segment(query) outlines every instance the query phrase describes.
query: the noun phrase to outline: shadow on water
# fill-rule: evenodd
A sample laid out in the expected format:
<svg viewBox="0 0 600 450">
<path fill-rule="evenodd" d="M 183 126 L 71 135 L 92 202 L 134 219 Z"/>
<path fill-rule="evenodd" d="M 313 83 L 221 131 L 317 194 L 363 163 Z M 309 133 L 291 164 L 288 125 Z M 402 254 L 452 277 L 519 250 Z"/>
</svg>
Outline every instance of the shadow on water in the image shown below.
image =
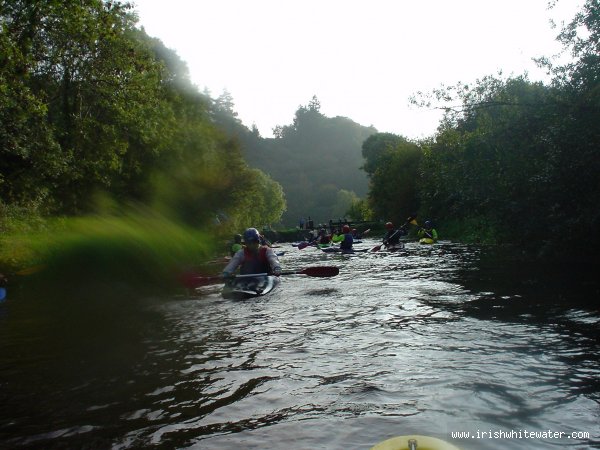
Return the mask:
<svg viewBox="0 0 600 450">
<path fill-rule="evenodd" d="M 563 375 L 575 394 L 586 394 L 600 402 L 600 379 L 597 374 L 598 345 L 600 341 L 600 284 L 597 273 L 600 268 L 586 264 L 548 264 L 527 262 L 507 256 L 506 252 L 492 248 L 482 250 L 476 263 L 468 266 L 456 273 L 456 281 L 473 295 L 469 301 L 451 302 L 434 298 L 427 299 L 424 303 L 439 310 L 449 311 L 461 317 L 470 317 L 480 320 L 532 325 L 542 330 L 549 330 L 561 337 L 560 341 L 547 349 L 572 369 Z"/>
<path fill-rule="evenodd" d="M 77 438 L 100 426 L 109 428 L 116 425 L 115 412 L 120 404 L 124 407 L 135 392 L 131 386 L 139 380 L 139 363 L 144 360 L 147 349 L 144 340 L 144 333 L 151 328 L 153 332 L 162 327 L 161 318 L 143 305 L 143 301 L 125 285 L 117 286 L 105 283 L 100 284 L 71 282 L 63 284 L 40 280 L 26 288 L 12 290 L 9 300 L 0 305 L 0 371 L 2 383 L 0 394 L 0 446 L 41 448 L 65 448 L 65 444 L 93 448 L 110 447 L 110 441 L 100 437 L 97 442 L 88 437 Z M 60 445 L 52 439 L 65 438 Z M 108 416 L 105 411 L 110 404 L 112 410 Z"/>
</svg>

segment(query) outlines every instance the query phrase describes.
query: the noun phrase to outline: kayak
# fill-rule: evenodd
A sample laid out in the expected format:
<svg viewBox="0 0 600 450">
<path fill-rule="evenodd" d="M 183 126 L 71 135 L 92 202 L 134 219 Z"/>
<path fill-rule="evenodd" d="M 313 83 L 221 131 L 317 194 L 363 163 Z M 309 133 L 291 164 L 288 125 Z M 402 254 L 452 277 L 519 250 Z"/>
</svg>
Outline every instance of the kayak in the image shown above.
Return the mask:
<svg viewBox="0 0 600 450">
<path fill-rule="evenodd" d="M 308 241 L 299 241 L 301 242 L 297 242 L 290 244 L 294 247 L 300 247 L 302 248 L 310 244 L 309 243 Z"/>
<path fill-rule="evenodd" d="M 404 244 L 400 243 L 398 244 L 393 245 L 386 247 L 385 246 L 385 251 L 392 252 L 399 251 L 404 249 Z"/>
<path fill-rule="evenodd" d="M 435 240 L 430 238 L 421 238 L 419 241 L 420 244 L 425 244 L 430 245 L 435 243 Z"/>
<path fill-rule="evenodd" d="M 341 249 L 338 247 L 330 247 L 328 248 L 321 248 L 322 251 L 328 253 L 352 254 L 356 253 L 365 252 L 369 250 L 370 249 L 353 249 L 345 250 Z"/>
<path fill-rule="evenodd" d="M 238 275 L 232 280 L 226 283 L 221 293 L 224 299 L 244 299 L 262 296 L 267 294 L 274 290 L 278 285 L 280 281 L 278 277 L 265 274 Z"/>
<path fill-rule="evenodd" d="M 460 450 L 459 448 L 443 440 L 428 436 L 418 435 L 407 435 L 403 436 L 399 436 L 386 440 L 375 445 L 369 450 Z"/>
</svg>

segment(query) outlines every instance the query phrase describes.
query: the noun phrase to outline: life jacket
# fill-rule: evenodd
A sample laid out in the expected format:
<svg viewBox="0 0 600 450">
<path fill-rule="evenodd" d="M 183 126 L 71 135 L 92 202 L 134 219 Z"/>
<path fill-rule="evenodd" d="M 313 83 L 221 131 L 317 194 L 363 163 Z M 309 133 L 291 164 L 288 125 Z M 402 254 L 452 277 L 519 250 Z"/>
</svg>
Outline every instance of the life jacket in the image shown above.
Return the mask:
<svg viewBox="0 0 600 450">
<path fill-rule="evenodd" d="M 423 228 L 419 230 L 418 235 L 419 237 L 423 237 L 430 238 L 434 240 L 437 240 L 438 236 L 436 230 L 433 228 L 427 229 Z"/>
<path fill-rule="evenodd" d="M 384 238 L 384 242 L 388 241 L 386 245 L 395 245 L 399 243 L 401 236 L 407 235 L 406 234 L 406 232 L 404 228 L 400 228 L 396 230 L 390 230 L 386 235 Z"/>
<path fill-rule="evenodd" d="M 352 249 L 353 242 L 353 238 L 351 233 L 346 233 L 343 240 L 340 244 L 340 248 L 343 250 L 348 250 Z"/>
<path fill-rule="evenodd" d="M 241 266 L 240 270 L 240 274 L 267 273 L 271 273 L 270 265 L 266 255 L 268 249 L 267 245 L 259 247 L 258 255 L 253 252 L 249 249 L 245 247 L 244 250 L 244 261 Z"/>
</svg>

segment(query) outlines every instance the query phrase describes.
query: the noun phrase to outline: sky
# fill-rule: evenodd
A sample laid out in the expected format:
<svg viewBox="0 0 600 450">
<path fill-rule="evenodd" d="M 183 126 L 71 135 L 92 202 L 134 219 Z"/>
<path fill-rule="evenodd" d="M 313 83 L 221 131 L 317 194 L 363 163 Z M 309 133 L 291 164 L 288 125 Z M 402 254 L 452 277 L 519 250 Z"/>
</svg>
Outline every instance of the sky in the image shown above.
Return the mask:
<svg viewBox="0 0 600 450">
<path fill-rule="evenodd" d="M 556 55 L 562 49 L 555 39 L 559 29 L 550 26 L 551 19 L 558 25 L 571 19 L 580 8 L 584 0 L 559 0 L 553 9 L 548 9 L 548 0 L 198 0 L 133 0 L 140 24 L 149 35 L 158 38 L 188 64 L 191 80 L 202 92 L 206 87 L 214 99 L 226 90 L 232 95 L 239 120 L 249 127 L 255 124 L 263 137 L 271 137 L 274 126 L 291 124 L 299 106 L 308 104 L 314 95 L 321 103 L 321 113 L 329 117 L 345 116 L 360 124 L 413 139 L 431 136 L 435 133 L 442 113 L 435 109 L 423 109 L 410 105 L 409 98 L 417 92 L 430 92 L 437 87 L 473 82 L 488 75 L 495 75 L 502 71 L 503 76 L 528 74 L 531 80 L 549 80 L 544 71 L 536 67 L 531 58 Z"/>
</svg>

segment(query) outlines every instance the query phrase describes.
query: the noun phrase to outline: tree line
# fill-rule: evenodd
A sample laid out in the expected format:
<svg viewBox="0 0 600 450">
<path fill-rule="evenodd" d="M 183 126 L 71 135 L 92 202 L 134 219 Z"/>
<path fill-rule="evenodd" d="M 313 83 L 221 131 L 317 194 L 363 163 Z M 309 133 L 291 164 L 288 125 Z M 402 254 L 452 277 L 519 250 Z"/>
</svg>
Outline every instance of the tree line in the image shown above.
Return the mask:
<svg viewBox="0 0 600 450">
<path fill-rule="evenodd" d="M 598 181 L 600 164 L 600 3 L 588 0 L 578 14 L 557 36 L 572 56 L 570 63 L 560 65 L 543 58 L 537 62 L 551 74 L 551 83 L 532 82 L 525 76 L 487 76 L 471 86 L 461 84 L 437 90 L 414 100 L 424 106 L 442 105 L 445 115 L 434 137 L 420 142 L 410 142 L 401 136 L 382 134 L 373 135 L 363 143 L 364 168 L 370 179 L 369 199 L 354 204 L 354 213 L 403 220 L 409 213 L 418 211 L 420 217 L 432 218 L 454 235 L 518 244 L 524 249 L 549 258 L 595 258 L 600 245 L 600 185 Z"/>
<path fill-rule="evenodd" d="M 226 92 L 214 100 L 208 92 L 200 93 L 190 81 L 185 63 L 170 49 L 138 28 L 135 12 L 128 3 L 85 0 L 78 2 L 0 0 L 0 209 L 15 206 L 56 215 L 80 215 L 95 211 L 104 195 L 119 203 L 138 202 L 162 209 L 189 224 L 203 227 L 220 217 L 228 230 L 279 222 L 294 225 L 300 216 L 311 215 L 316 222 L 348 214 L 355 219 L 381 219 L 401 222 L 412 212 L 435 220 L 451 236 L 469 236 L 486 241 L 512 242 L 542 254 L 589 255 L 600 246 L 597 179 L 600 112 L 599 3 L 590 0 L 557 37 L 573 55 L 569 64 L 557 65 L 543 58 L 539 62 L 553 77 L 549 84 L 529 81 L 526 76 L 488 76 L 471 85 L 444 87 L 413 101 L 429 107 L 442 107 L 447 111 L 434 137 L 417 142 L 360 125 L 345 117 L 325 118 L 316 97 L 296 111 L 292 124 L 275 127 L 275 138 L 263 139 L 256 128 L 247 129 L 236 116 L 231 95 Z"/>
<path fill-rule="evenodd" d="M 238 138 L 241 144 L 243 154 L 249 165 L 267 173 L 282 185 L 287 202 L 287 209 L 282 218 L 282 224 L 286 226 L 297 226 L 299 218 L 309 216 L 317 223 L 324 223 L 331 219 L 335 220 L 346 215 L 348 208 L 368 191 L 368 179 L 361 167 L 363 160 L 361 153 L 361 145 L 367 137 L 377 132 L 376 128 L 363 126 L 345 117 L 327 117 L 321 111 L 321 103 L 315 95 L 307 104 L 299 106 L 290 124 L 275 126 L 273 138 L 262 138 L 256 129 L 250 130 L 245 127 L 236 119 L 232 99 L 227 96 L 229 100 L 229 117 L 221 116 L 220 123 L 228 133 Z"/>
<path fill-rule="evenodd" d="M 227 134 L 216 124 L 228 103 L 213 101 L 190 83 L 186 65 L 175 53 L 137 27 L 137 17 L 131 5 L 120 1 L 84 0 L 76 2 L 54 2 L 39 0 L 0 0 L 0 201 L 2 208 L 18 207 L 53 215 L 80 215 L 95 211 L 99 197 L 109 197 L 117 203 L 137 202 L 162 208 L 178 219 L 195 226 L 204 226 L 217 218 L 224 219 L 230 228 L 278 221 L 286 206 L 281 186 L 263 172 L 246 164 L 238 141 Z"/>
</svg>

